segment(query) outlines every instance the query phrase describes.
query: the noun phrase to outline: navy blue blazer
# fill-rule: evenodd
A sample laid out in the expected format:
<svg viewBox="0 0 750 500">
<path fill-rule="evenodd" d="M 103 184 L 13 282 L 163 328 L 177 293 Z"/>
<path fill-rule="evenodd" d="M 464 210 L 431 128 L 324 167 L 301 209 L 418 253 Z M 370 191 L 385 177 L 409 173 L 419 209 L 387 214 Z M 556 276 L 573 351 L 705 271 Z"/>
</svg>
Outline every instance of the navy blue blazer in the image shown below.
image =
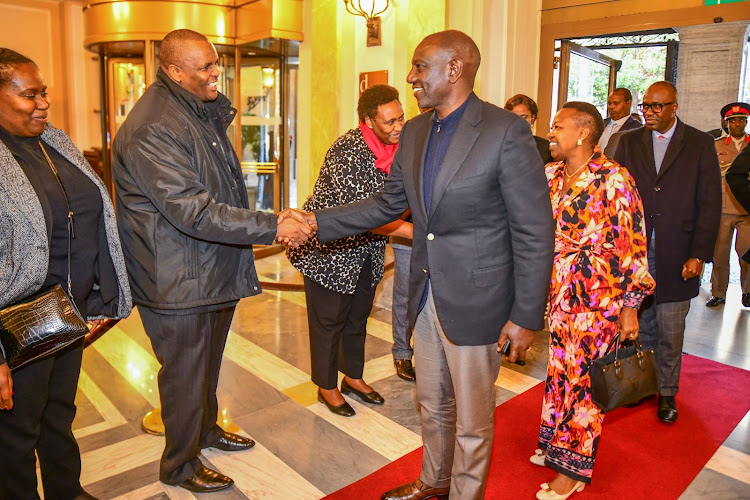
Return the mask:
<svg viewBox="0 0 750 500">
<path fill-rule="evenodd" d="M 365 231 L 397 219 L 407 208 L 411 209 L 414 227 L 409 286 L 408 318 L 411 327 L 415 324 L 421 298 L 429 276 L 437 313 L 447 337 L 457 345 L 486 345 L 496 342 L 505 323 L 509 320 L 528 329 L 541 330 L 549 291 L 554 244 L 554 226 L 548 185 L 540 157 L 527 122 L 512 113 L 485 102 L 472 95 L 435 178 L 429 213 L 425 209 L 423 175 L 426 150 L 432 122 L 431 113 L 423 113 L 405 124 L 390 173 L 382 190 L 366 199 L 349 205 L 316 211 L 319 239 L 324 242 Z"/>
</svg>

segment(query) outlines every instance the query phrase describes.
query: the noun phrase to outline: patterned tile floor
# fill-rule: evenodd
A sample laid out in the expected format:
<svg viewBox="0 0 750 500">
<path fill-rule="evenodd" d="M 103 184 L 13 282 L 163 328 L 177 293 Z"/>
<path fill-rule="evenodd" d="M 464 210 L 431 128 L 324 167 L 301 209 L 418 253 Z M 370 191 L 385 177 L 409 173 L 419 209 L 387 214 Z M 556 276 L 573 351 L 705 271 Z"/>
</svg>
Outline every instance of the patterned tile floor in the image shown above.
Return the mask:
<svg viewBox="0 0 750 500">
<path fill-rule="evenodd" d="M 365 379 L 388 400 L 384 407 L 367 407 L 349 399 L 358 413 L 351 419 L 336 417 L 315 401 L 315 389 L 309 379 L 310 368 L 304 294 L 300 292 L 267 292 L 240 302 L 225 353 L 218 396 L 226 415 L 246 434 L 258 441 L 254 450 L 232 454 L 206 449 L 202 460 L 233 478 L 237 484 L 231 489 L 210 495 L 215 500 L 240 498 L 317 499 L 363 477 L 421 445 L 414 385 L 397 378 L 392 365 L 390 315 L 392 272 L 381 283 L 368 327 Z M 81 448 L 83 464 L 82 483 L 90 493 L 101 499 L 184 499 L 196 497 L 189 492 L 161 484 L 156 477 L 164 439 L 143 433 L 139 425 L 144 414 L 159 405 L 156 378 L 158 366 L 136 311 L 85 351 L 77 402 L 79 409 L 73 429 Z M 750 370 L 750 310 L 741 308 L 737 285 L 732 284 L 726 307 L 716 310 L 705 309 L 706 291 L 693 301 L 684 351 Z M 685 499 L 750 499 L 750 414 L 747 415 L 680 498 Z M 526 366 L 504 365 L 497 383 L 498 404 L 538 383 L 545 375 L 547 333 L 541 331 Z M 257 266 L 262 279 L 273 281 L 302 281 L 281 254 L 261 260 Z"/>
</svg>

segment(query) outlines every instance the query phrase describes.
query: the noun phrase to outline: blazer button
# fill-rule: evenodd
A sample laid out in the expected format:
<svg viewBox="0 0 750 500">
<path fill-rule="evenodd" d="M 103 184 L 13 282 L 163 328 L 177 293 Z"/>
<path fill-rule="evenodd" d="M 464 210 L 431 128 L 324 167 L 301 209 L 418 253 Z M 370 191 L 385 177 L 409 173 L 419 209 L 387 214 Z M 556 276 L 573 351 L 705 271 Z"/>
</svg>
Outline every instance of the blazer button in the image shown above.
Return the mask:
<svg viewBox="0 0 750 500">
<path fill-rule="evenodd" d="M 653 218 L 654 217 L 654 213 L 652 212 L 650 213 L 649 214 L 649 218 Z"/>
<path fill-rule="evenodd" d="M 427 269 L 423 269 L 425 268 L 422 269 L 423 273 L 427 274 Z"/>
<path fill-rule="evenodd" d="M 435 238 L 433 233 L 429 233 L 427 236 L 427 239 L 431 241 Z"/>
<path fill-rule="evenodd" d="M 661 189 L 661 187 L 657 185 L 654 187 L 654 191 L 657 192 L 659 192 Z"/>
<path fill-rule="evenodd" d="M 212 142 L 213 147 L 214 146 L 217 146 L 217 143 L 216 142 Z"/>
</svg>

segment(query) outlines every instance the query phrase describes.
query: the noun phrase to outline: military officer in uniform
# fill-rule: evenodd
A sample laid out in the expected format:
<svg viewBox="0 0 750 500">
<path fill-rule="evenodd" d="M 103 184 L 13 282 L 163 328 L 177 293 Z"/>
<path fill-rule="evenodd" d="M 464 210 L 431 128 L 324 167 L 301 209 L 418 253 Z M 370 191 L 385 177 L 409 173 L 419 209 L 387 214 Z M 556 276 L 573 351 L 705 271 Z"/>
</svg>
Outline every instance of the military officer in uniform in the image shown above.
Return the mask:
<svg viewBox="0 0 750 500">
<path fill-rule="evenodd" d="M 735 249 L 739 258 L 750 248 L 750 215 L 736 199 L 729 188 L 725 179 L 722 181 L 722 211 L 719 232 L 714 252 L 713 267 L 711 278 L 712 287 L 711 291 L 712 295 L 706 303 L 706 307 L 718 307 L 725 303 L 729 278 L 731 245 L 736 230 Z M 721 120 L 726 120 L 729 133 L 726 137 L 718 138 L 715 143 L 723 177 L 740 151 L 747 147 L 750 137 L 745 131 L 750 113 L 750 104 L 738 102 L 725 105 L 721 111 Z M 740 278 L 743 306 L 750 307 L 750 264 L 740 259 Z"/>
</svg>

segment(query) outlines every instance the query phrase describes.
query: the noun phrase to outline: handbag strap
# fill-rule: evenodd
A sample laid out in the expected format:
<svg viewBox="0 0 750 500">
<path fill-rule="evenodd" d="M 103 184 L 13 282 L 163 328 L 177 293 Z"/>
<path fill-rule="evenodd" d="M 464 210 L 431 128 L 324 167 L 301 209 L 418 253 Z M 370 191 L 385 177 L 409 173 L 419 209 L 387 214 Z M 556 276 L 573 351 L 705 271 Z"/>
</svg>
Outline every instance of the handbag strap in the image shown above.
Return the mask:
<svg viewBox="0 0 750 500">
<path fill-rule="evenodd" d="M 67 287 L 72 301 L 73 294 L 72 290 L 71 271 L 71 238 L 75 238 L 73 219 L 74 214 L 71 209 L 67 192 L 59 176 L 58 170 L 57 170 L 43 145 L 42 141 L 40 139 L 39 145 L 47 162 L 51 169 L 61 189 L 64 196 L 67 209 L 67 216 L 68 222 L 67 226 L 68 234 L 67 265 Z"/>
<path fill-rule="evenodd" d="M 615 362 L 619 360 L 620 340 L 620 331 L 613 337 L 612 342 L 615 346 Z M 642 344 L 637 340 L 633 340 L 634 344 L 638 353 L 642 353 L 643 349 Z M 608 355 L 612 347 L 611 343 L 604 355 Z"/>
</svg>

